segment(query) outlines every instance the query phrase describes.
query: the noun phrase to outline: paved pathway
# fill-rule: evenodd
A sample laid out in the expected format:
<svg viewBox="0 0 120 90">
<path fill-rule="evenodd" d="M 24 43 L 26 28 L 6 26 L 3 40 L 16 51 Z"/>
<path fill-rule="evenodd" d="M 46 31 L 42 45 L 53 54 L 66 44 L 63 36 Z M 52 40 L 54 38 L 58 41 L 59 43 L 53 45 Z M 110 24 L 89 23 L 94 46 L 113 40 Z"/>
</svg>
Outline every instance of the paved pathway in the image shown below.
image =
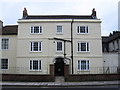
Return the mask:
<svg viewBox="0 0 120 90">
<path fill-rule="evenodd" d="M 94 86 L 101 85 L 120 85 L 120 81 L 94 81 L 92 82 L 0 82 L 0 85 L 7 86 L 49 86 L 47 87 L 52 86 L 87 86 L 85 85 L 89 86 L 96 85 Z"/>
</svg>

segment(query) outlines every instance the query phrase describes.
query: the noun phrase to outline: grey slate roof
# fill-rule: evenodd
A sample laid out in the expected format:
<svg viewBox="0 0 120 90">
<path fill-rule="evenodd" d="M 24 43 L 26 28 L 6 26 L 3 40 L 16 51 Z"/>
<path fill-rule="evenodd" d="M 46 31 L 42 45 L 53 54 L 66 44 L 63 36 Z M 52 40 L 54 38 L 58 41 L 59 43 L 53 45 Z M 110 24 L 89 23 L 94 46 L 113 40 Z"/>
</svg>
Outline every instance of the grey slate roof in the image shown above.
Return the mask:
<svg viewBox="0 0 120 90">
<path fill-rule="evenodd" d="M 90 15 L 85 15 L 81 16 L 77 15 L 29 15 L 24 19 L 95 19 Z"/>
<path fill-rule="evenodd" d="M 3 30 L 0 30 L 0 35 L 17 35 L 18 33 L 18 25 L 11 25 L 9 26 L 5 26 L 1 29 Z"/>
</svg>

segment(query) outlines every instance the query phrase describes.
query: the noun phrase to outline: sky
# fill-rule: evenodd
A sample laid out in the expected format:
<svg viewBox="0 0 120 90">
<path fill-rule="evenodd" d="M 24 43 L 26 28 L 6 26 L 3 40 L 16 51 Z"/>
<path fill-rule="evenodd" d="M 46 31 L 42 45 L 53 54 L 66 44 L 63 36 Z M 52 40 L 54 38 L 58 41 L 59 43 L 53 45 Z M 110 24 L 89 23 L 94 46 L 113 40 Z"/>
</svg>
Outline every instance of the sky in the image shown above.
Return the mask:
<svg viewBox="0 0 120 90">
<path fill-rule="evenodd" d="M 1 21 L 2 19 L 4 27 L 6 25 L 16 25 L 18 20 L 22 18 L 22 14 L 24 7 L 26 7 L 29 15 L 91 15 L 93 7 L 94 8 L 95 8 L 97 12 L 97 17 L 99 20 L 100 18 L 102 22 L 101 25 L 101 32 L 102 36 L 106 36 L 110 34 L 110 32 L 118 30 L 118 3 L 120 0 L 0 0 L 0 19 Z"/>
</svg>

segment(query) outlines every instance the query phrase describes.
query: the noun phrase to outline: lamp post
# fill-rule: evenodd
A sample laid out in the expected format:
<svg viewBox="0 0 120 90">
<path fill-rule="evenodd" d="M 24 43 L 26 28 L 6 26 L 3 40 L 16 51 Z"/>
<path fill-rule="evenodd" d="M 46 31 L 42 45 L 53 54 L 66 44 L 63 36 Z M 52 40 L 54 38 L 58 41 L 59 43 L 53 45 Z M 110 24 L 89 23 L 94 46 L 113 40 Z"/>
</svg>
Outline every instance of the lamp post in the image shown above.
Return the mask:
<svg viewBox="0 0 120 90">
<path fill-rule="evenodd" d="M 71 40 L 65 40 L 65 39 L 61 39 L 61 38 L 49 38 L 49 40 L 59 40 L 59 41 L 63 41 L 64 42 L 64 59 L 67 59 L 70 60 L 69 58 L 66 57 L 66 42 L 71 42 Z M 74 60 L 72 59 L 72 54 L 71 54 L 71 60 Z M 73 64 L 72 64 L 72 68 L 73 68 Z M 72 52 L 72 49 L 71 49 L 71 52 Z M 73 69 L 72 69 L 72 72 L 73 72 Z M 73 73 L 72 73 L 73 74 Z"/>
<path fill-rule="evenodd" d="M 69 40 L 67 40 L 59 38 L 55 38 L 51 39 L 48 40 L 57 40 L 65 42 L 64 43 L 64 58 L 66 58 L 66 49 L 65 45 L 66 47 L 66 42 L 72 42 Z"/>
</svg>

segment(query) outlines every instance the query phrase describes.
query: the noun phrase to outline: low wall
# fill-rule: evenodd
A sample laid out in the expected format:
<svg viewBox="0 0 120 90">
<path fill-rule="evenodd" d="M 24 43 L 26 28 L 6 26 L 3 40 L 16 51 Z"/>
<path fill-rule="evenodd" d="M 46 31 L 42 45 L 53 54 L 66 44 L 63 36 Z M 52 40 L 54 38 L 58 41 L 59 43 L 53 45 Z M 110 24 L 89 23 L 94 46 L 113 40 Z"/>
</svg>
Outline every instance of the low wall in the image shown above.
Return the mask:
<svg viewBox="0 0 120 90">
<path fill-rule="evenodd" d="M 54 77 L 49 75 L 30 75 L 18 74 L 20 75 L 16 74 L 3 74 L 2 77 L 2 81 L 24 81 L 28 82 L 26 81 L 31 82 L 35 82 L 33 81 L 38 82 L 54 82 Z"/>
<path fill-rule="evenodd" d="M 108 81 L 112 80 L 110 81 L 115 80 L 120 80 L 120 74 L 88 74 L 84 75 L 67 75 L 69 76 L 65 77 L 65 81 L 68 82 L 73 82 L 71 81 L 75 82 L 88 81 Z"/>
<path fill-rule="evenodd" d="M 65 65 L 64 71 L 65 73 L 64 75 L 66 83 L 67 82 L 73 82 L 71 81 L 75 82 L 88 81 L 99 81 L 114 80 L 120 80 L 120 74 L 81 74 L 73 75 L 69 74 L 69 65 Z M 50 65 L 50 74 L 48 75 L 37 75 L 33 74 L 35 75 L 20 74 L 2 74 L 2 80 L 5 81 L 28 81 L 35 82 L 33 81 L 38 82 L 53 82 L 55 81 L 54 70 L 54 65 Z"/>
<path fill-rule="evenodd" d="M 41 75 L 35 74 L 37 75 L 33 74 L 35 75 L 29 74 L 2 74 L 2 81 L 22 81 L 35 82 L 54 82 L 55 79 L 54 74 L 54 65 L 50 65 L 50 74 L 45 74 Z"/>
</svg>

